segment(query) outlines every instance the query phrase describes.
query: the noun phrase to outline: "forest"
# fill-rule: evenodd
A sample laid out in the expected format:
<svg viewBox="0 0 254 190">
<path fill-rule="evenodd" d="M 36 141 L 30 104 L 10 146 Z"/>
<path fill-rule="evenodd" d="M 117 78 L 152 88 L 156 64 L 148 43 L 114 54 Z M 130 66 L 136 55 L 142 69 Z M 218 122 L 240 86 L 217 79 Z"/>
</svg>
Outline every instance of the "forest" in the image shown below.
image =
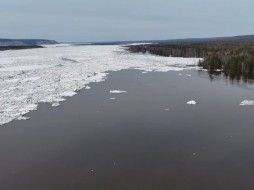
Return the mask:
<svg viewBox="0 0 254 190">
<path fill-rule="evenodd" d="M 133 53 L 149 53 L 162 56 L 171 57 L 194 57 L 203 58 L 203 61 L 199 61 L 199 66 L 203 67 L 203 68 L 208 70 L 211 74 L 215 74 L 221 71 L 227 76 L 233 78 L 240 79 L 241 77 L 250 79 L 254 78 L 254 41 L 234 41 L 232 42 L 220 42 L 198 43 L 190 43 L 168 44 L 154 44 L 144 45 L 128 46 L 128 50 Z"/>
</svg>

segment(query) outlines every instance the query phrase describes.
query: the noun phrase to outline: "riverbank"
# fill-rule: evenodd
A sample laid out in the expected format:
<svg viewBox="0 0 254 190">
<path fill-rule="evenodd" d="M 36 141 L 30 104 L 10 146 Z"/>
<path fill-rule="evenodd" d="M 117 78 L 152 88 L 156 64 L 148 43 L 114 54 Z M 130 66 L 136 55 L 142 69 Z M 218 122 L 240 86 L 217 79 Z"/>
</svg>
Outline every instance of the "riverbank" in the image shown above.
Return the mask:
<svg viewBox="0 0 254 190">
<path fill-rule="evenodd" d="M 168 44 L 155 44 L 145 45 L 129 46 L 128 48 L 130 52 L 137 53 L 148 53 L 161 56 L 168 57 L 179 57 L 192 58 L 199 57 L 204 59 L 199 61 L 199 65 L 210 72 L 210 74 L 214 74 L 222 71 L 224 74 L 232 79 L 240 80 L 242 78 L 249 79 L 253 79 L 254 75 L 254 47 L 253 49 L 254 42 L 250 40 L 251 41 L 241 40 L 236 41 L 221 41 L 198 43 L 190 43 Z"/>
</svg>

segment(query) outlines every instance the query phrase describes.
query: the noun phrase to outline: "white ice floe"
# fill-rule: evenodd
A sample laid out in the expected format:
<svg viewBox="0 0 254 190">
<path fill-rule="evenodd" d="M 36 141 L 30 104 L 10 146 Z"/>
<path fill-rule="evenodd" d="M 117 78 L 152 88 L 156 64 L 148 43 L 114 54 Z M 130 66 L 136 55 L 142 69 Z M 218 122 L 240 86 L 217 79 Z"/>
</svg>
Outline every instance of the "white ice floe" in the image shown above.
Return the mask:
<svg viewBox="0 0 254 190">
<path fill-rule="evenodd" d="M 28 82 L 26 81 L 35 81 L 40 79 L 40 77 L 32 77 L 28 78 L 26 78 L 22 81 Z"/>
<path fill-rule="evenodd" d="M 46 48 L 20 50 L 18 51 L 6 51 L 0 52 L 0 125 L 7 123 L 15 119 L 20 119 L 28 112 L 37 109 L 37 105 L 41 102 L 50 103 L 54 106 L 58 106 L 60 102 L 64 101 L 66 96 L 72 96 L 92 82 L 100 82 L 105 80 L 109 71 L 116 71 L 133 68 L 141 70 L 144 72 L 158 71 L 162 72 L 173 71 L 181 71 L 185 69 L 198 69 L 192 65 L 197 65 L 200 59 L 198 58 L 185 58 L 163 57 L 147 54 L 131 54 L 124 47 L 116 45 L 108 46 L 69 46 L 70 45 L 60 47 L 50 46 Z"/>
<path fill-rule="evenodd" d="M 52 104 L 52 107 L 56 107 L 60 106 L 60 103 L 58 102 L 56 102 Z"/>
<path fill-rule="evenodd" d="M 190 105 L 196 105 L 198 103 L 194 100 L 190 100 L 192 101 L 188 101 L 187 104 Z"/>
<path fill-rule="evenodd" d="M 127 91 L 115 90 L 110 90 L 110 93 L 115 94 L 127 93 Z"/>
<path fill-rule="evenodd" d="M 85 89 L 91 89 L 91 87 L 90 86 L 86 86 Z"/>
<path fill-rule="evenodd" d="M 171 109 L 168 108 L 164 109 L 164 111 L 171 111 L 169 110 Z"/>
<path fill-rule="evenodd" d="M 68 91 L 64 92 L 59 95 L 62 97 L 69 97 L 73 96 L 77 94 L 76 92 Z"/>
<path fill-rule="evenodd" d="M 116 97 L 112 97 L 112 98 L 109 99 L 111 100 L 116 100 Z"/>
<path fill-rule="evenodd" d="M 18 79 L 8 79 L 10 80 L 6 80 L 6 82 L 18 82 L 20 80 Z"/>
<path fill-rule="evenodd" d="M 245 100 L 241 102 L 240 105 L 243 106 L 253 106 L 254 105 L 254 101 L 252 100 Z"/>
<path fill-rule="evenodd" d="M 0 68 L 0 72 L 13 72 L 17 71 L 15 72 L 21 71 L 36 70 L 50 67 L 46 65 L 38 65 L 24 66 L 20 65 L 22 66 L 16 66 L 8 67 Z"/>
<path fill-rule="evenodd" d="M 20 118 L 19 116 L 17 120 L 29 120 L 30 118 L 31 117 L 20 116 Z"/>
</svg>

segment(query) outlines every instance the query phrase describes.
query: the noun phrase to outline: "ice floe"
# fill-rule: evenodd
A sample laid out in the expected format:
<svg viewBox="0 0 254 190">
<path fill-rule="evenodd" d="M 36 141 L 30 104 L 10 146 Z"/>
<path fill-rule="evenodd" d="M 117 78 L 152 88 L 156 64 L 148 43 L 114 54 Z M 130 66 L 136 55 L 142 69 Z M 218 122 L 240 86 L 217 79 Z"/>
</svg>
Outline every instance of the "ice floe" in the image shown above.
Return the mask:
<svg viewBox="0 0 254 190">
<path fill-rule="evenodd" d="M 73 96 L 77 94 L 76 92 L 68 91 L 70 92 L 66 91 L 68 92 L 64 92 L 60 94 L 60 96 L 65 97 L 69 97 Z"/>
<path fill-rule="evenodd" d="M 60 103 L 58 102 L 56 102 L 52 104 L 52 107 L 56 107 L 60 106 Z"/>
<path fill-rule="evenodd" d="M 254 101 L 252 100 L 245 100 L 241 102 L 240 105 L 243 106 L 253 106 L 254 105 Z"/>
<path fill-rule="evenodd" d="M 110 93 L 115 94 L 127 93 L 127 91 L 115 90 L 110 90 Z"/>
<path fill-rule="evenodd" d="M 194 100 L 190 100 L 192 101 L 188 101 L 187 104 L 190 105 L 196 105 L 198 103 Z"/>
<path fill-rule="evenodd" d="M 25 83 L 27 81 L 35 81 L 40 79 L 40 77 L 32 77 L 28 78 L 26 78 L 24 79 Z"/>
<path fill-rule="evenodd" d="M 91 82 L 100 82 L 106 80 L 109 71 L 116 71 L 133 68 L 146 72 L 157 71 L 163 72 L 172 71 L 181 71 L 185 69 L 198 69 L 192 65 L 197 65 L 200 59 L 198 58 L 185 58 L 163 57 L 147 54 L 132 54 L 127 51 L 125 47 L 116 45 L 108 46 L 94 46 L 90 45 L 84 46 L 70 46 L 60 45 L 63 47 L 51 46 L 45 46 L 48 48 L 30 49 L 15 51 L 6 51 L 0 52 L 0 125 L 7 123 L 15 119 L 24 119 L 24 115 L 33 110 L 37 110 L 37 106 L 39 102 L 50 103 L 54 106 L 59 106 L 61 101 L 65 101 L 65 97 L 71 96 L 75 95 L 77 91 L 87 87 Z M 117 90 L 115 93 L 119 93 Z"/>
</svg>

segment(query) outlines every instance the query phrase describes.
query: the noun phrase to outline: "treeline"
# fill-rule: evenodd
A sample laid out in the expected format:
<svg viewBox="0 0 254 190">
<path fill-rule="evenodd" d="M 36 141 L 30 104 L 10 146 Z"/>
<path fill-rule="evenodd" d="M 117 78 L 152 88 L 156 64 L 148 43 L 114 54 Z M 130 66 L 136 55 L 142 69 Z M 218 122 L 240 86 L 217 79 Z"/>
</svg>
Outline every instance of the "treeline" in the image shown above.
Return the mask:
<svg viewBox="0 0 254 190">
<path fill-rule="evenodd" d="M 0 46 L 0 51 L 12 50 L 16 50 L 29 49 L 40 48 L 44 48 L 41 46 Z"/>
<path fill-rule="evenodd" d="M 157 44 L 150 45 L 146 45 L 128 46 L 129 50 L 134 53 L 149 53 L 157 55 L 169 57 L 169 56 L 176 57 L 196 57 L 203 58 L 203 61 L 200 61 L 199 65 L 203 67 L 204 69 L 208 69 L 210 73 L 215 73 L 219 71 L 223 71 L 226 76 L 230 76 L 232 78 L 240 78 L 242 75 L 246 78 L 253 78 L 254 74 L 254 42 L 236 42 L 228 43 L 221 42 L 219 43 L 212 43 L 190 44 L 184 44 L 162 45 L 155 45 Z"/>
</svg>

